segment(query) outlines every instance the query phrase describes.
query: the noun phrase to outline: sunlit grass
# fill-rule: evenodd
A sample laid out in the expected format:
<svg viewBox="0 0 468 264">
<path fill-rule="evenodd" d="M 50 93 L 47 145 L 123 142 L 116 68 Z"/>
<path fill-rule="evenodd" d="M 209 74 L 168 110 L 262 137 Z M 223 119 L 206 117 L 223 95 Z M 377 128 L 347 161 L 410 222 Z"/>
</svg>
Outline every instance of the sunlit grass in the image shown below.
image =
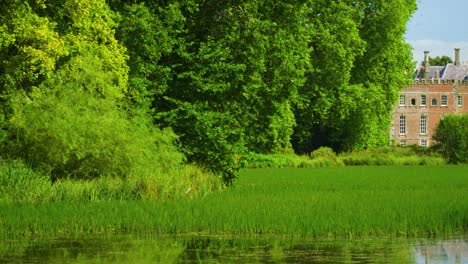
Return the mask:
<svg viewBox="0 0 468 264">
<path fill-rule="evenodd" d="M 35 204 L 0 204 L 0 230 L 5 234 L 36 234 L 121 232 L 165 234 L 185 234 L 190 233 L 248 235 L 267 234 L 291 236 L 338 236 L 399 235 L 405 236 L 436 235 L 468 231 L 468 165 L 458 166 L 353 167 L 310 169 L 272 169 L 250 170 L 243 172 L 234 187 L 192 199 L 184 198 L 162 201 L 107 201 L 67 203 L 62 202 Z"/>
</svg>

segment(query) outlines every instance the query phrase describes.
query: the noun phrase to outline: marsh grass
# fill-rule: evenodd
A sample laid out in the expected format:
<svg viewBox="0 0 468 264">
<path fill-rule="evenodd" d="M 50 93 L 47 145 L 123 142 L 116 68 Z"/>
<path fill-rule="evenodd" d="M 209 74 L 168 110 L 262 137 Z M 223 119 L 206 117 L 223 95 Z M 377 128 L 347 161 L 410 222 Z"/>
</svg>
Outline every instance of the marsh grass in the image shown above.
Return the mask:
<svg viewBox="0 0 468 264">
<path fill-rule="evenodd" d="M 31 203 L 35 204 L 49 202 L 77 202 L 133 200 L 147 200 L 174 199 L 178 197 L 193 197 L 202 196 L 209 192 L 222 188 L 221 180 L 213 175 L 195 166 L 189 165 L 182 166 L 167 173 L 149 172 L 142 175 L 131 175 L 127 178 L 104 176 L 90 180 L 60 179 L 52 183 L 48 175 L 31 169 L 20 160 L 0 161 L 0 203 Z"/>
<path fill-rule="evenodd" d="M 348 237 L 374 235 L 398 235 L 402 236 L 437 235 L 468 231 L 468 165 L 453 166 L 407 166 L 351 167 L 308 169 L 261 169 L 244 171 L 233 187 L 196 198 L 176 198 L 171 200 L 153 201 L 122 200 L 118 201 L 100 200 L 92 202 L 57 202 L 37 204 L 0 204 L 0 231 L 4 234 L 25 234 L 46 235 L 78 233 L 129 232 L 136 234 L 193 234 L 266 235 L 327 237 L 343 236 Z"/>
</svg>

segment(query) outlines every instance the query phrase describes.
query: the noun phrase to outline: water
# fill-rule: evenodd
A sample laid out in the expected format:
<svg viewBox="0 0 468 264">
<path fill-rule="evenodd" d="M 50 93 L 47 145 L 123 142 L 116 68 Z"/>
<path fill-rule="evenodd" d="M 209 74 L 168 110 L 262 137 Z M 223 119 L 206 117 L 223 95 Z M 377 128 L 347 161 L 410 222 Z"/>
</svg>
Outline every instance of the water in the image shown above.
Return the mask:
<svg viewBox="0 0 468 264">
<path fill-rule="evenodd" d="M 264 237 L 243 237 L 197 236 L 167 236 L 149 237 L 126 235 L 103 235 L 90 237 L 58 237 L 51 239 L 16 238 L 4 239 L 0 242 L 0 263 L 238 263 L 406 263 L 427 264 L 431 263 L 444 264 L 468 264 L 468 236 L 453 236 L 449 238 L 441 239 L 370 238 L 364 239 L 307 239 Z"/>
</svg>

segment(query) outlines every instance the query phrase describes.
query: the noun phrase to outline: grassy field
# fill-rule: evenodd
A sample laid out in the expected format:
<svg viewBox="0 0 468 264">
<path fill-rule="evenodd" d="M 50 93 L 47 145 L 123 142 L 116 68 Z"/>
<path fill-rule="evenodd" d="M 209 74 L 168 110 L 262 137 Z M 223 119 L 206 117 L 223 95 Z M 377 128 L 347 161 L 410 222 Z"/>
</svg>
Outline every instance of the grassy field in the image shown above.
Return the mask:
<svg viewBox="0 0 468 264">
<path fill-rule="evenodd" d="M 197 198 L 157 202 L 145 201 L 107 201 L 67 203 L 63 202 L 32 204 L 28 203 L 12 204 L 0 204 L 0 233 L 7 235 L 45 235 L 116 232 L 171 234 L 188 234 L 192 233 L 242 235 L 269 234 L 291 236 L 315 236 L 320 237 L 335 236 L 398 235 L 404 236 L 439 235 L 454 233 L 466 233 L 468 229 L 468 165 L 459 166 L 347 167 L 307 169 L 266 169 L 248 170 L 242 173 L 235 186 Z"/>
</svg>

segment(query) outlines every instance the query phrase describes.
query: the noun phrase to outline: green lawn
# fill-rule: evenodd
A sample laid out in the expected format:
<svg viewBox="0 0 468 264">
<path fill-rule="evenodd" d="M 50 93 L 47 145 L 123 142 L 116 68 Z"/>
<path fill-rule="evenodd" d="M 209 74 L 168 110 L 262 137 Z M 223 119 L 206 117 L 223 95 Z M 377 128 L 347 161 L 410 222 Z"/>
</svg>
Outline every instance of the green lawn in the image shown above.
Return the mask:
<svg viewBox="0 0 468 264">
<path fill-rule="evenodd" d="M 0 232 L 7 234 L 35 234 L 44 235 L 61 233 L 74 234 L 93 232 L 122 232 L 171 234 L 190 233 L 246 235 L 267 234 L 293 236 L 355 236 L 378 235 L 439 235 L 451 233 L 466 233 L 468 229 L 468 165 L 451 166 L 349 167 L 310 169 L 258 169 L 243 172 L 234 187 L 209 194 L 202 198 L 154 202 L 124 201 L 107 201 L 84 203 L 0 204 Z"/>
</svg>

